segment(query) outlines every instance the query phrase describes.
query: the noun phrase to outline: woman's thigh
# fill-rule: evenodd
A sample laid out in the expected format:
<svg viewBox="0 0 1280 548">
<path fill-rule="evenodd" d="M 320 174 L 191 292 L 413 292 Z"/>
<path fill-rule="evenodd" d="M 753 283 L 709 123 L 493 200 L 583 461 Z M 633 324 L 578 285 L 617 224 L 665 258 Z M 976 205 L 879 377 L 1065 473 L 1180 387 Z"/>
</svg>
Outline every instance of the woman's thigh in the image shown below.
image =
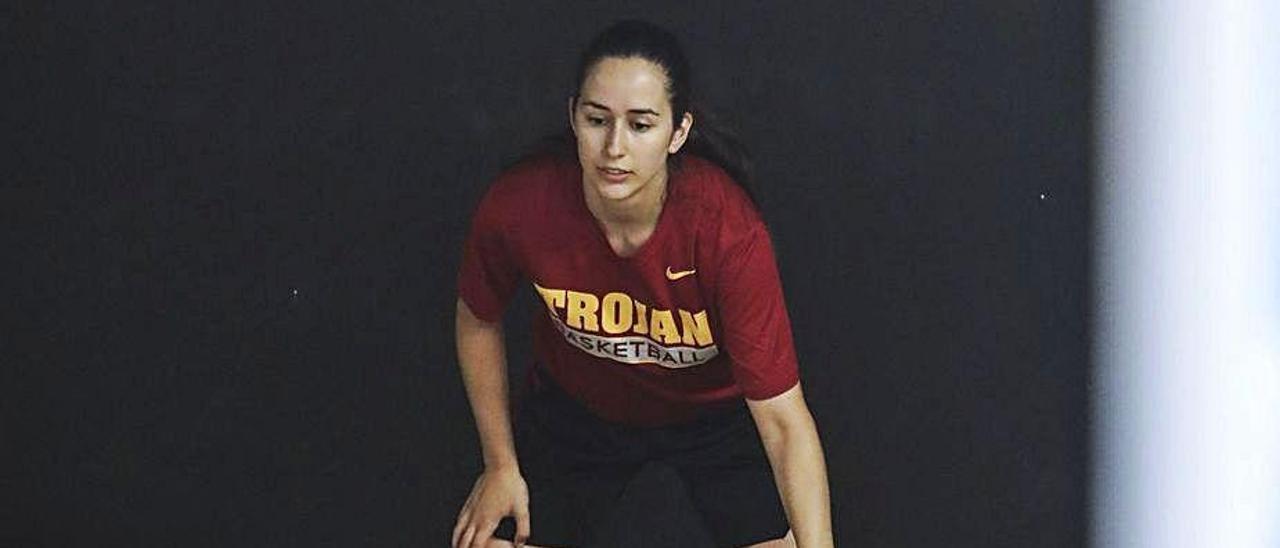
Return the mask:
<svg viewBox="0 0 1280 548">
<path fill-rule="evenodd" d="M 768 460 L 753 421 L 745 408 L 720 416 L 680 432 L 670 441 L 671 449 L 664 461 L 675 469 L 687 487 L 691 501 L 702 517 L 718 546 L 749 546 L 786 537 L 789 527 Z"/>
<path fill-rule="evenodd" d="M 530 394 L 519 410 L 515 427 L 517 451 L 522 473 L 529 488 L 531 531 L 530 543 L 554 546 L 592 546 L 597 534 L 610 517 L 628 483 L 636 476 L 644 461 L 643 448 L 633 439 L 602 421 L 563 394 L 554 392 Z M 495 536 L 501 539 L 513 540 L 514 520 L 507 518 L 501 523 Z"/>
</svg>

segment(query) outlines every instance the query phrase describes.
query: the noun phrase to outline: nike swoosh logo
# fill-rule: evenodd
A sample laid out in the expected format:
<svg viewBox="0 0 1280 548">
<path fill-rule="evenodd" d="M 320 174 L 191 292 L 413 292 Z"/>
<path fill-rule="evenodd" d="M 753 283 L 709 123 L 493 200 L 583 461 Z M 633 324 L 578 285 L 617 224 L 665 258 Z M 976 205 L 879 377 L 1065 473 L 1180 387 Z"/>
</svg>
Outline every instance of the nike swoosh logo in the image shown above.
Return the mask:
<svg viewBox="0 0 1280 548">
<path fill-rule="evenodd" d="M 695 273 L 697 269 L 692 269 L 684 271 L 677 272 L 673 272 L 670 266 L 668 266 L 665 273 L 668 280 L 675 281 Z"/>
</svg>

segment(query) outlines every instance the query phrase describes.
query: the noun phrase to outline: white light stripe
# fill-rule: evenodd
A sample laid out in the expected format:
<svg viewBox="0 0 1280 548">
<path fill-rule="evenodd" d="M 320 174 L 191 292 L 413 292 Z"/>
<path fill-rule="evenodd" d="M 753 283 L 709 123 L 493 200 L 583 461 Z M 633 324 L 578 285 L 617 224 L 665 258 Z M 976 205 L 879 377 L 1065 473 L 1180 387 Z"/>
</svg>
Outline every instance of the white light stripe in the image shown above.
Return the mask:
<svg viewBox="0 0 1280 548">
<path fill-rule="evenodd" d="M 1118 0 L 1105 4 L 1100 15 L 1099 171 L 1096 328 L 1095 439 L 1092 541 L 1099 547 L 1185 547 L 1277 548 L 1280 544 L 1280 165 L 1280 43 L 1280 7 L 1273 1 Z"/>
<path fill-rule="evenodd" d="M 608 337 L 575 329 L 568 326 L 555 314 L 548 314 L 553 324 L 570 345 L 577 349 L 593 356 L 631 365 L 653 364 L 670 369 L 681 369 L 705 364 L 718 355 L 718 348 L 715 344 L 707 347 L 673 346 L 664 346 L 646 337 L 634 336 Z M 608 343 L 614 350 L 604 350 L 599 346 L 600 342 Z M 588 347 L 574 343 L 575 340 L 591 341 Z M 637 347 L 645 349 L 642 354 L 631 354 Z M 674 360 L 663 360 L 664 356 L 672 356 Z M 651 349 L 658 352 L 657 356 L 650 354 Z"/>
</svg>

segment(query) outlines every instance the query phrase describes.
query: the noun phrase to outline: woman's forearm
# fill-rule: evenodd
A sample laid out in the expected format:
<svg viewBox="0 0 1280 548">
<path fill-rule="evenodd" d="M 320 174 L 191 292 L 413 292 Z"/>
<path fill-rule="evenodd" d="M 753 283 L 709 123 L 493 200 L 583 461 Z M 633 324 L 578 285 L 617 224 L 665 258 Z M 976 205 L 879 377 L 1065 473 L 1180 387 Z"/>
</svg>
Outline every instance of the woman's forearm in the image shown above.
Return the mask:
<svg viewBox="0 0 1280 548">
<path fill-rule="evenodd" d="M 456 327 L 456 338 L 458 358 L 462 376 L 476 424 L 486 469 L 506 467 L 518 468 L 509 412 L 509 393 L 502 324 L 485 322 L 475 317 L 460 298 L 457 304 Z"/>
<path fill-rule="evenodd" d="M 785 397 L 790 401 L 776 402 L 771 410 L 757 414 L 757 422 L 763 443 L 774 473 L 775 480 L 798 547 L 803 548 L 833 547 L 829 490 L 825 462 L 816 426 L 799 392 Z"/>
</svg>

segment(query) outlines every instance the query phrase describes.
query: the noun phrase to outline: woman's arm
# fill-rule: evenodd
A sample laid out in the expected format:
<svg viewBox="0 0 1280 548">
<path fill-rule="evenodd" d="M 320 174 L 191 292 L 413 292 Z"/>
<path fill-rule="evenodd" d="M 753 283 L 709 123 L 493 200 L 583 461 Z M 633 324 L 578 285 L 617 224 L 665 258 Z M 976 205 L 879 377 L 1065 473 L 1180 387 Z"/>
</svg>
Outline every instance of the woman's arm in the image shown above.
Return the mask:
<svg viewBox="0 0 1280 548">
<path fill-rule="evenodd" d="M 474 316 L 463 300 L 458 299 L 456 318 L 456 340 L 459 363 L 464 383 L 479 433 L 485 467 L 490 468 L 516 465 L 516 457 L 510 419 L 507 368 L 502 324 L 486 322 Z"/>
<path fill-rule="evenodd" d="M 529 534 L 528 499 L 527 487 L 519 471 L 510 418 L 506 360 L 502 324 L 483 321 L 475 316 L 460 298 L 457 303 L 456 322 L 457 353 L 463 379 L 479 434 L 485 470 L 476 483 L 460 514 L 453 533 L 453 547 L 483 546 L 487 543 L 500 520 L 506 516 L 514 516 L 516 520 L 516 545 L 520 546 Z"/>
<path fill-rule="evenodd" d="M 798 384 L 780 395 L 761 401 L 747 400 L 750 411 L 756 424 L 773 470 L 776 483 L 798 547 L 803 548 L 829 547 L 834 545 L 831 525 L 829 491 L 824 456 L 815 423 L 804 400 L 800 385 Z"/>
</svg>

